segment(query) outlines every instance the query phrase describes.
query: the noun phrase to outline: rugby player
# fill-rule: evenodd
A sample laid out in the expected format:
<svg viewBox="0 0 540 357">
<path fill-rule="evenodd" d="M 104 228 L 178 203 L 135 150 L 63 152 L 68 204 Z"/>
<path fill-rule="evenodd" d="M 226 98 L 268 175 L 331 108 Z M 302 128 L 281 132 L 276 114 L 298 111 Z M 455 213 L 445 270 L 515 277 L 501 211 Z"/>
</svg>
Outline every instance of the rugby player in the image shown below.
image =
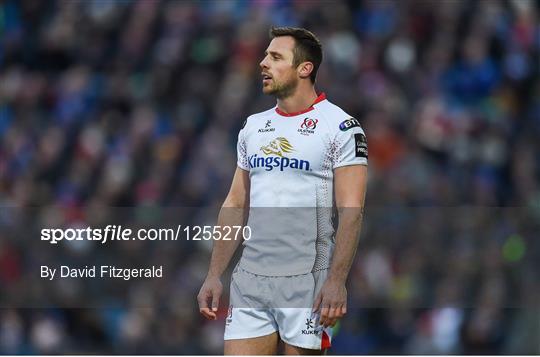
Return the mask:
<svg viewBox="0 0 540 357">
<path fill-rule="evenodd" d="M 285 354 L 319 354 L 331 346 L 332 328 L 347 311 L 346 281 L 356 250 L 362 217 L 367 177 L 367 141 L 359 122 L 327 100 L 324 93 L 317 94 L 314 86 L 317 72 L 322 60 L 322 45 L 313 33 L 301 28 L 280 27 L 270 29 L 270 42 L 260 63 L 263 93 L 276 97 L 277 105 L 271 109 L 248 117 L 238 136 L 238 162 L 231 186 L 218 218 L 218 226 L 243 225 L 248 214 L 247 224 L 254 230 L 251 239 L 245 240 L 242 255 L 232 275 L 229 312 L 226 320 L 224 354 L 277 354 L 279 340 L 283 340 Z M 197 296 L 201 314 L 215 321 L 222 290 L 221 277 L 240 242 L 220 240 L 214 243 L 208 274 Z M 339 220 L 335 229 L 331 214 L 332 208 L 336 208 Z M 292 212 L 283 213 L 286 207 L 300 207 Z"/>
</svg>

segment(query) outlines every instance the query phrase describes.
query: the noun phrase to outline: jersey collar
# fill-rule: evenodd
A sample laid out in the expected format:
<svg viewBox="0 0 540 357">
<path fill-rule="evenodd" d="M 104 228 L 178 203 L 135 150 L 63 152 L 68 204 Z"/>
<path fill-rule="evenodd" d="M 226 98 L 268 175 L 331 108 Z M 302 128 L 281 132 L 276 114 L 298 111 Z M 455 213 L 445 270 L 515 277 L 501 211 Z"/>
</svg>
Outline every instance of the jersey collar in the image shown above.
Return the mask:
<svg viewBox="0 0 540 357">
<path fill-rule="evenodd" d="M 286 113 L 282 111 L 277 107 L 275 109 L 276 113 L 277 113 L 282 116 L 289 117 L 300 115 L 308 112 L 314 109 L 314 105 L 326 99 L 326 95 L 323 91 L 316 99 L 310 107 L 304 110 L 296 112 L 288 113 Z"/>
</svg>

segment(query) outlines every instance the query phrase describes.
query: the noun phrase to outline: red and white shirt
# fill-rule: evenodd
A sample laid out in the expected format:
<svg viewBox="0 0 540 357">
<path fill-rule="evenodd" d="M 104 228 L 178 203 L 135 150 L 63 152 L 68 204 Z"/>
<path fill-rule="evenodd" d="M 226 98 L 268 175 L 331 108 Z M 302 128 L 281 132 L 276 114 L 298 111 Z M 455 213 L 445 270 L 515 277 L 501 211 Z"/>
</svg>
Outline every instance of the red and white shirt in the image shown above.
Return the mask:
<svg viewBox="0 0 540 357">
<path fill-rule="evenodd" d="M 332 209 L 334 205 L 333 186 L 333 169 L 349 165 L 367 165 L 367 141 L 359 122 L 337 106 L 328 101 L 323 92 L 311 107 L 299 113 L 284 113 L 276 107 L 248 117 L 238 136 L 238 167 L 249 172 L 250 182 L 250 212 L 248 223 L 252 231 L 251 239 L 245 241 L 240 266 L 247 271 L 257 274 L 278 276 L 304 274 L 329 267 L 334 244 L 334 228 L 332 222 Z"/>
</svg>

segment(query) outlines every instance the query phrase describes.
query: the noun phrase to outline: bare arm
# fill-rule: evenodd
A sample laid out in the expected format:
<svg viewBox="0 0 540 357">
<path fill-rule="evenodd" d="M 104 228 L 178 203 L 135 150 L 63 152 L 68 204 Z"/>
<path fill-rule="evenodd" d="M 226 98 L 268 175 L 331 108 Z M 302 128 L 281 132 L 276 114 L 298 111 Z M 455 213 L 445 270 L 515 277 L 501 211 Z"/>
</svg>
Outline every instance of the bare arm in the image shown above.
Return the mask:
<svg viewBox="0 0 540 357">
<path fill-rule="evenodd" d="M 213 247 L 208 273 L 197 297 L 201 314 L 210 319 L 216 319 L 216 315 L 222 291 L 221 276 L 229 264 L 231 259 L 239 245 L 241 240 L 230 239 L 232 240 L 215 240 Z M 230 226 L 239 226 L 244 225 L 248 212 L 249 206 L 249 192 L 250 184 L 248 171 L 237 168 L 228 194 L 219 213 L 217 225 L 221 227 Z M 207 304 L 211 300 L 211 309 Z"/>
<path fill-rule="evenodd" d="M 356 166 L 348 166 L 336 169 L 335 174 L 335 186 L 336 204 L 338 208 L 339 216 L 339 224 L 336 236 L 336 243 L 329 275 L 329 278 L 338 280 L 344 283 L 346 280 L 349 272 L 356 252 L 363 215 L 365 195 L 367 179 L 367 166 L 354 165 Z"/>
<path fill-rule="evenodd" d="M 335 196 L 339 214 L 339 223 L 336 235 L 336 243 L 332 258 L 329 274 L 314 304 L 314 309 L 322 308 L 320 322 L 324 326 L 333 326 L 346 312 L 346 306 L 347 294 L 345 284 L 348 275 L 356 252 L 363 214 L 367 177 L 367 166 L 359 165 L 354 165 L 337 168 L 334 173 Z"/>
<path fill-rule="evenodd" d="M 239 226 L 244 224 L 248 212 L 246 208 L 249 208 L 249 172 L 237 167 L 233 180 L 230 191 L 223 204 L 218 217 L 217 225 L 221 227 L 226 226 Z M 228 265 L 241 240 L 236 240 L 215 240 L 214 244 L 209 268 L 208 277 L 220 278 Z"/>
</svg>

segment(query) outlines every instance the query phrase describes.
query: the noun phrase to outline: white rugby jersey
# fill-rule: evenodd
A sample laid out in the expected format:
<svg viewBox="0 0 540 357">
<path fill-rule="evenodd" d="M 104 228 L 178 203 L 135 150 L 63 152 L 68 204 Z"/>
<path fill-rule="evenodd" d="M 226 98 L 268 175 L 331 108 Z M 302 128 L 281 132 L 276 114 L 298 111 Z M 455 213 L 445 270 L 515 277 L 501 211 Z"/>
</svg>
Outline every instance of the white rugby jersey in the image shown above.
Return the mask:
<svg viewBox="0 0 540 357">
<path fill-rule="evenodd" d="M 251 239 L 245 241 L 240 266 L 244 269 L 255 274 L 274 276 L 305 274 L 329 267 L 334 244 L 334 228 L 332 223 L 333 191 L 333 169 L 349 165 L 367 165 L 367 141 L 359 122 L 337 106 L 329 102 L 323 92 L 309 109 L 296 113 L 284 113 L 276 107 L 248 117 L 238 136 L 238 167 L 249 172 L 250 182 L 250 211 L 248 223 L 252 231 Z"/>
</svg>

